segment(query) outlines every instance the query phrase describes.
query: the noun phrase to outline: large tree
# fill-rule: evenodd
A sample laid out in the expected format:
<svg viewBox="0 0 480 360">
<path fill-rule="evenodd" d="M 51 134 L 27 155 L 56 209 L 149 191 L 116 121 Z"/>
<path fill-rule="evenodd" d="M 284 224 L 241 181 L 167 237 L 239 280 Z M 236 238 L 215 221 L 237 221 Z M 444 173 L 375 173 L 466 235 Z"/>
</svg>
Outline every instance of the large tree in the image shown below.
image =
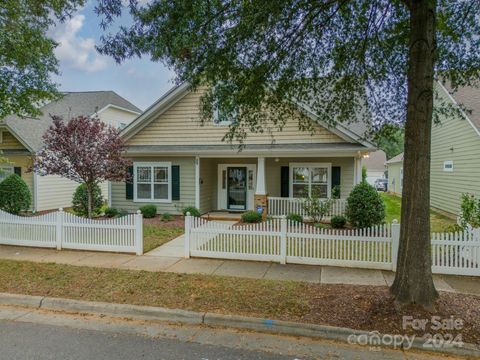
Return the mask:
<svg viewBox="0 0 480 360">
<path fill-rule="evenodd" d="M 125 147 L 124 143 L 119 135 L 118 130 L 104 123 L 97 118 L 91 118 L 80 116 L 66 121 L 59 117 L 53 117 L 53 123 L 43 136 L 44 146 L 35 156 L 33 167 L 33 171 L 41 175 L 58 175 L 65 178 L 85 185 L 88 199 L 88 218 L 92 217 L 93 192 L 98 184 L 105 181 L 121 181 L 128 180 L 127 168 L 132 162 L 124 157 Z"/>
<path fill-rule="evenodd" d="M 280 129 L 292 112 L 291 99 L 305 103 L 324 120 L 332 123 L 363 119 L 374 129 L 386 122 L 405 123 L 405 157 L 400 246 L 396 279 L 391 289 L 399 303 L 416 303 L 430 308 L 438 295 L 432 281 L 430 251 L 429 190 L 430 148 L 432 119 L 450 110 L 443 105 L 433 112 L 434 80 L 440 76 L 454 87 L 469 84 L 480 78 L 480 27 L 478 19 L 480 4 L 479 0 L 317 0 L 247 0 L 154 0 L 147 2 L 131 0 L 127 6 L 134 23 L 104 36 L 100 52 L 113 56 L 119 62 L 134 56 L 149 55 L 153 61 L 161 61 L 174 68 L 180 81 L 189 81 L 194 88 L 206 85 L 209 90 L 202 100 L 202 118 L 210 119 L 214 105 L 226 113 L 240 115 L 230 128 L 227 139 L 243 140 L 248 130 L 261 131 L 267 121 L 273 121 Z M 96 10 L 103 16 L 103 25 L 107 28 L 126 8 L 123 0 L 100 0 Z M 303 129 L 310 129 L 305 115 L 298 125 Z M 263 105 L 275 110 L 273 114 L 262 112 Z"/>
<path fill-rule="evenodd" d="M 53 52 L 57 44 L 48 37 L 48 29 L 58 21 L 62 21 L 67 17 L 79 6 L 83 4 L 85 0 L 1 0 L 0 5 L 0 119 L 11 114 L 16 114 L 24 116 L 33 116 L 38 114 L 38 104 L 53 99 L 59 95 L 50 76 L 58 71 L 58 62 Z"/>
</svg>

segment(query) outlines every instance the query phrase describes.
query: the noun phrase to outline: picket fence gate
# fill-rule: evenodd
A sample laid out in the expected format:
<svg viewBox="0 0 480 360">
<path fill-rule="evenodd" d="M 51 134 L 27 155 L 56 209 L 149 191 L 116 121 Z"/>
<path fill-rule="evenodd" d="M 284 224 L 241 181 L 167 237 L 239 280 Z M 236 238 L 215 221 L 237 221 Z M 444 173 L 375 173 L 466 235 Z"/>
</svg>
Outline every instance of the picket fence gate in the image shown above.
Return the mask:
<svg viewBox="0 0 480 360">
<path fill-rule="evenodd" d="M 97 220 L 82 218 L 59 209 L 59 211 L 31 217 L 20 217 L 0 210 L 0 244 L 37 247 L 55 248 L 59 250 L 67 249 L 135 253 L 139 255 L 143 255 L 143 217 L 140 212 L 118 218 L 105 220 Z"/>
<path fill-rule="evenodd" d="M 224 222 L 211 221 L 187 215 L 185 221 L 185 257 L 199 257 L 278 262 L 282 264 L 288 263 L 333 266 L 388 270 L 395 270 L 397 265 L 400 225 L 395 221 L 391 224 L 385 224 L 363 229 L 322 229 L 288 220 L 284 217 L 272 219 L 266 222 L 254 224 L 230 225 Z M 480 275 L 480 230 L 476 229 L 454 234 L 432 234 L 432 272 L 441 274 Z"/>
</svg>

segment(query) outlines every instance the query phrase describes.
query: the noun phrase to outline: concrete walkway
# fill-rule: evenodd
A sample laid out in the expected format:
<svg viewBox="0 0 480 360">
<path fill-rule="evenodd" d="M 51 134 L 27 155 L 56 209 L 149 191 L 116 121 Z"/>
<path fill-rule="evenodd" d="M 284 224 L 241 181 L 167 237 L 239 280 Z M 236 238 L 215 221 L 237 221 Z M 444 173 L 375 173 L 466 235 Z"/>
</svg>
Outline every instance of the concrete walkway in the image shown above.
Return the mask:
<svg viewBox="0 0 480 360">
<path fill-rule="evenodd" d="M 351 268 L 299 265 L 292 264 L 282 265 L 276 263 L 206 259 L 185 259 L 181 257 L 183 253 L 183 245 L 182 238 L 180 237 L 142 256 L 96 252 L 43 249 L 0 245 L 0 259 L 5 259 L 74 265 L 135 270 L 156 271 L 241 277 L 245 278 L 300 281 L 327 284 L 342 284 L 388 286 L 393 282 L 394 272 Z M 437 289 L 443 291 L 474 294 L 480 296 L 480 278 L 459 276 L 437 275 L 433 277 Z"/>
</svg>

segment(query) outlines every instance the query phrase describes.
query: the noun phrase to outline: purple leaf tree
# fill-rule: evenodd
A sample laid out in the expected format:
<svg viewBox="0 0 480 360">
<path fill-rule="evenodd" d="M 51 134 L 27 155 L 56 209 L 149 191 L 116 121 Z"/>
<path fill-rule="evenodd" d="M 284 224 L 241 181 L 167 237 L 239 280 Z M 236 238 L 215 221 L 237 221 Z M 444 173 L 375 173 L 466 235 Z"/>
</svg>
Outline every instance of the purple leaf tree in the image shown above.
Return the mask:
<svg viewBox="0 0 480 360">
<path fill-rule="evenodd" d="M 124 157 L 125 145 L 119 134 L 118 130 L 102 122 L 97 118 L 92 118 L 81 116 L 74 118 L 66 122 L 60 117 L 52 116 L 53 123 L 43 136 L 44 146 L 36 155 L 34 160 L 33 171 L 41 175 L 58 175 L 76 182 L 85 184 L 88 196 L 88 217 L 92 218 L 92 195 L 94 187 L 103 181 L 121 181 L 128 180 L 127 168 L 132 162 Z"/>
</svg>

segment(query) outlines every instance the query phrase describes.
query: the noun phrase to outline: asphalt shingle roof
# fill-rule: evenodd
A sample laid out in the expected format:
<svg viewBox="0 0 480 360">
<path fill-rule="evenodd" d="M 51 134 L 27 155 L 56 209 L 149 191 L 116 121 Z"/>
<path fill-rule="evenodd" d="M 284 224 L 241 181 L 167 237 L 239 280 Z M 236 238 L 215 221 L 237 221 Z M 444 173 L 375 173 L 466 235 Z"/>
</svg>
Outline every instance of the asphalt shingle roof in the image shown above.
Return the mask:
<svg viewBox="0 0 480 360">
<path fill-rule="evenodd" d="M 0 121 L 0 125 L 4 123 L 10 127 L 15 134 L 34 151 L 39 150 L 43 144 L 42 136 L 52 123 L 51 115 L 60 116 L 66 119 L 82 115 L 89 116 L 109 105 L 118 106 L 136 112 L 141 113 L 140 109 L 119 95 L 112 91 L 91 91 L 87 92 L 66 92 L 61 99 L 48 103 L 40 108 L 42 115 L 36 118 L 21 118 L 17 116 L 9 116 Z"/>
<path fill-rule="evenodd" d="M 466 86 L 459 87 L 454 93 L 451 87 L 447 84 L 443 84 L 447 90 L 457 103 L 465 107 L 467 111 L 466 110 L 466 114 L 476 128 L 480 131 L 480 87 Z"/>
</svg>

